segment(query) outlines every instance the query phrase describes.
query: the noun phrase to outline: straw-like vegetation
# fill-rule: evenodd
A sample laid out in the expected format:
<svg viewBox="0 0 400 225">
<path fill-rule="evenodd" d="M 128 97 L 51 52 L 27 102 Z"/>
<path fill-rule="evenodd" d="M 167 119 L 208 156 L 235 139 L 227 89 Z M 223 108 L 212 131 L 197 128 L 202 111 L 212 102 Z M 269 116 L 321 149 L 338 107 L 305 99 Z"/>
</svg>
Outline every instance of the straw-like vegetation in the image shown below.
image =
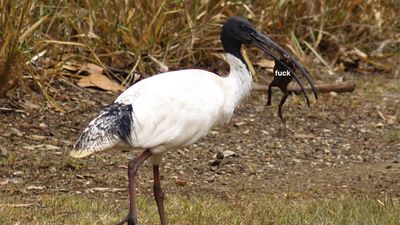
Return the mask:
<svg viewBox="0 0 400 225">
<path fill-rule="evenodd" d="M 317 225 L 326 224 L 347 224 L 362 225 L 366 224 L 397 225 L 400 219 L 399 206 L 398 200 L 388 199 L 376 199 L 345 196 L 332 199 L 287 199 L 274 196 L 267 196 L 260 194 L 246 197 L 237 197 L 233 200 L 222 201 L 208 196 L 190 198 L 177 195 L 169 196 L 166 201 L 166 205 L 170 224 L 185 225 L 200 225 L 207 224 L 230 225 L 265 225 L 269 224 L 286 225 L 313 224 Z M 43 225 L 54 224 L 114 224 L 124 217 L 126 213 L 123 208 L 124 204 L 107 199 L 95 200 L 84 197 L 64 194 L 60 195 L 43 196 L 34 204 L 18 205 L 7 199 L 11 203 L 0 205 L 0 224 L 39 224 Z M 143 224 L 149 224 L 154 225 L 159 224 L 157 209 L 152 198 L 140 196 L 138 203 L 139 211 L 139 221 Z"/>
<path fill-rule="evenodd" d="M 18 72 L 17 68 L 19 67 L 18 56 L 19 58 L 19 39 L 21 32 L 22 34 L 22 29 L 29 4 L 28 3 L 22 6 L 20 5 L 23 8 L 19 11 L 16 6 L 9 1 L 0 1 L 0 45 L 1 43 L 0 52 L 0 96 L 2 96 L 15 86 L 18 79 Z M 21 36 L 21 41 L 25 37 Z"/>
<path fill-rule="evenodd" d="M 384 62 L 389 58 L 397 58 L 399 53 L 399 38 L 400 24 L 398 17 L 400 6 L 397 0 L 381 0 L 353 1 L 337 0 L 302 1 L 279 0 L 271 1 L 168 1 L 164 0 L 104 1 L 95 0 L 75 1 L 48 1 L 20 0 L 16 1 L 0 0 L 0 81 L 1 87 L 0 94 L 4 94 L 14 87 L 18 80 L 25 74 L 26 79 L 32 80 L 40 90 L 46 92 L 43 84 L 52 76 L 73 75 L 64 73 L 65 65 L 92 62 L 104 68 L 118 68 L 106 70 L 123 84 L 131 84 L 138 75 L 147 76 L 157 72 L 160 62 L 173 68 L 195 66 L 214 67 L 217 55 L 210 53 L 220 51 L 219 36 L 219 27 L 226 18 L 233 15 L 239 15 L 251 19 L 256 25 L 290 50 L 309 65 L 315 62 L 333 70 L 342 63 L 350 53 L 356 51 L 355 57 L 363 59 L 376 70 L 393 71 L 392 66 Z"/>
</svg>

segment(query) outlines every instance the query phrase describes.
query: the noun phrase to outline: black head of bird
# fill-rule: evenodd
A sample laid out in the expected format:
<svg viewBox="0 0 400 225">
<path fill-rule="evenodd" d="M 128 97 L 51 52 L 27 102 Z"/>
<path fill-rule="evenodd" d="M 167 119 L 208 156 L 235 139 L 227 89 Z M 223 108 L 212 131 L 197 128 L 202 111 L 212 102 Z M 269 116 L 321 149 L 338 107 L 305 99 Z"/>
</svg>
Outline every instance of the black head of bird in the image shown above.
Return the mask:
<svg viewBox="0 0 400 225">
<path fill-rule="evenodd" d="M 294 72 L 297 68 L 306 79 L 310 85 L 316 99 L 317 99 L 317 93 L 312 80 L 303 65 L 296 60 L 285 50 L 265 35 L 257 31 L 251 23 L 245 19 L 240 17 L 231 17 L 223 24 L 221 35 L 221 40 L 224 50 L 240 59 L 247 65 L 244 60 L 240 50 L 242 44 L 255 46 L 274 59 L 274 60 L 282 69 L 286 68 L 291 74 L 290 79 L 294 78 L 301 88 L 308 105 L 310 105 L 309 100 L 304 87 Z"/>
</svg>

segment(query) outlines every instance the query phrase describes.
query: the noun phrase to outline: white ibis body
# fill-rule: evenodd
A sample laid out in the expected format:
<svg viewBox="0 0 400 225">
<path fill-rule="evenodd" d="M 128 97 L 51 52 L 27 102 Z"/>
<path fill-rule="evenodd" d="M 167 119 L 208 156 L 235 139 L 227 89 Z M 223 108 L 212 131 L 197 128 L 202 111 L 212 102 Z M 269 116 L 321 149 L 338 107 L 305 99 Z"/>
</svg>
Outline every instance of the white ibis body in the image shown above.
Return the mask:
<svg viewBox="0 0 400 225">
<path fill-rule="evenodd" d="M 267 37 L 255 30 L 251 23 L 241 17 L 231 17 L 223 24 L 221 35 L 221 42 L 227 56 L 227 60 L 230 66 L 230 74 L 225 77 L 203 70 L 191 69 L 162 73 L 143 80 L 135 84 L 125 91 L 110 105 L 104 108 L 96 118 L 91 121 L 80 137 L 70 155 L 77 158 L 87 156 L 95 152 L 108 149 L 121 142 L 131 146 L 146 149 L 138 156 L 129 162 L 128 168 L 130 205 L 128 216 L 118 224 L 127 223 L 131 225 L 137 224 L 135 181 L 135 176 L 139 166 L 148 158 L 152 158 L 154 177 L 154 193 L 162 225 L 167 225 L 163 204 L 163 194 L 160 186 L 159 167 L 163 154 L 168 150 L 172 150 L 192 144 L 209 132 L 211 128 L 220 123 L 225 123 L 229 121 L 235 109 L 240 102 L 250 91 L 252 87 L 252 77 L 247 65 L 240 51 L 242 44 L 256 46 L 276 60 L 283 54 L 288 55 L 288 60 L 296 66 L 306 78 L 313 88 L 312 82 L 303 66 L 299 63 L 287 52 Z M 294 74 L 292 70 L 287 68 Z"/>
</svg>

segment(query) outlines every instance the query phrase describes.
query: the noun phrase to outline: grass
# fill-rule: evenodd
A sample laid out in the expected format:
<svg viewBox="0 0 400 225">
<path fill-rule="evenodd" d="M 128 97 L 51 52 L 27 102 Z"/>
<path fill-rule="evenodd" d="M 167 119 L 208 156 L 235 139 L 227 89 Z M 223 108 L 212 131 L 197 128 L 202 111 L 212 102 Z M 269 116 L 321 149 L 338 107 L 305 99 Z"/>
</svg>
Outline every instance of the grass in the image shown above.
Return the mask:
<svg viewBox="0 0 400 225">
<path fill-rule="evenodd" d="M 205 195 L 197 197 L 186 197 L 178 195 L 169 195 L 165 203 L 170 224 L 185 225 L 207 225 L 211 224 L 226 225 L 233 225 L 304 224 L 328 224 L 332 225 L 339 224 L 366 224 L 370 225 L 399 224 L 400 220 L 400 201 L 391 199 L 377 199 L 365 197 L 343 196 L 331 199 L 288 199 L 275 196 L 257 195 L 252 194 L 245 197 L 237 197 L 227 200 Z M 25 207 L 12 207 L 8 204 L 25 203 L 22 199 L 8 198 L 2 198 L 0 208 L 0 224 L 83 224 L 113 224 L 125 216 L 127 212 L 127 201 L 118 202 L 106 198 L 94 200 L 83 196 L 68 194 L 56 194 L 42 197 L 29 206 Z M 139 213 L 139 223 L 144 224 L 160 224 L 155 203 L 151 197 L 140 196 L 138 201 Z"/>
</svg>

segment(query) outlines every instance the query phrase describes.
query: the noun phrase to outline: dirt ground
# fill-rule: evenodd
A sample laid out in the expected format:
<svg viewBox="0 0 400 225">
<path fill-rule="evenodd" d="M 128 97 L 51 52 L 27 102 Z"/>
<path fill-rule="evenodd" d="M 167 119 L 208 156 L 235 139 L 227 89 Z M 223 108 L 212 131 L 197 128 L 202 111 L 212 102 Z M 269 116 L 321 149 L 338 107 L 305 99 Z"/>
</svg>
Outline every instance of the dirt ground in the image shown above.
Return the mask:
<svg viewBox="0 0 400 225">
<path fill-rule="evenodd" d="M 277 117 L 277 105 L 281 95 L 275 92 L 272 106 L 265 108 L 266 93 L 255 92 L 239 107 L 230 123 L 215 129 L 193 146 L 166 153 L 161 171 L 163 186 L 166 194 L 179 193 L 186 195 L 204 193 L 228 198 L 239 193 L 259 192 L 297 197 L 332 197 L 343 194 L 400 197 L 400 80 L 377 75 L 353 75 L 358 87 L 353 93 L 331 94 L 321 94 L 318 102 L 308 109 L 301 96 L 290 96 L 284 107 L 284 115 L 287 119 L 287 130 Z M 53 193 L 76 192 L 95 197 L 109 196 L 123 199 L 127 198 L 126 186 L 127 182 L 126 172 L 128 160 L 133 158 L 141 150 L 121 149 L 102 153 L 80 160 L 70 159 L 67 154 L 83 129 L 102 107 L 112 102 L 117 94 L 91 89 L 79 89 L 59 79 L 51 83 L 58 91 L 56 100 L 65 111 L 59 112 L 49 108 L 42 95 L 30 94 L 12 101 L 3 101 L 0 111 L 0 195 L 15 196 L 22 195 L 30 199 Z M 150 165 L 146 163 L 139 172 L 140 192 L 151 192 L 152 178 Z M 234 154 L 219 160 L 214 159 L 217 152 Z"/>
</svg>

